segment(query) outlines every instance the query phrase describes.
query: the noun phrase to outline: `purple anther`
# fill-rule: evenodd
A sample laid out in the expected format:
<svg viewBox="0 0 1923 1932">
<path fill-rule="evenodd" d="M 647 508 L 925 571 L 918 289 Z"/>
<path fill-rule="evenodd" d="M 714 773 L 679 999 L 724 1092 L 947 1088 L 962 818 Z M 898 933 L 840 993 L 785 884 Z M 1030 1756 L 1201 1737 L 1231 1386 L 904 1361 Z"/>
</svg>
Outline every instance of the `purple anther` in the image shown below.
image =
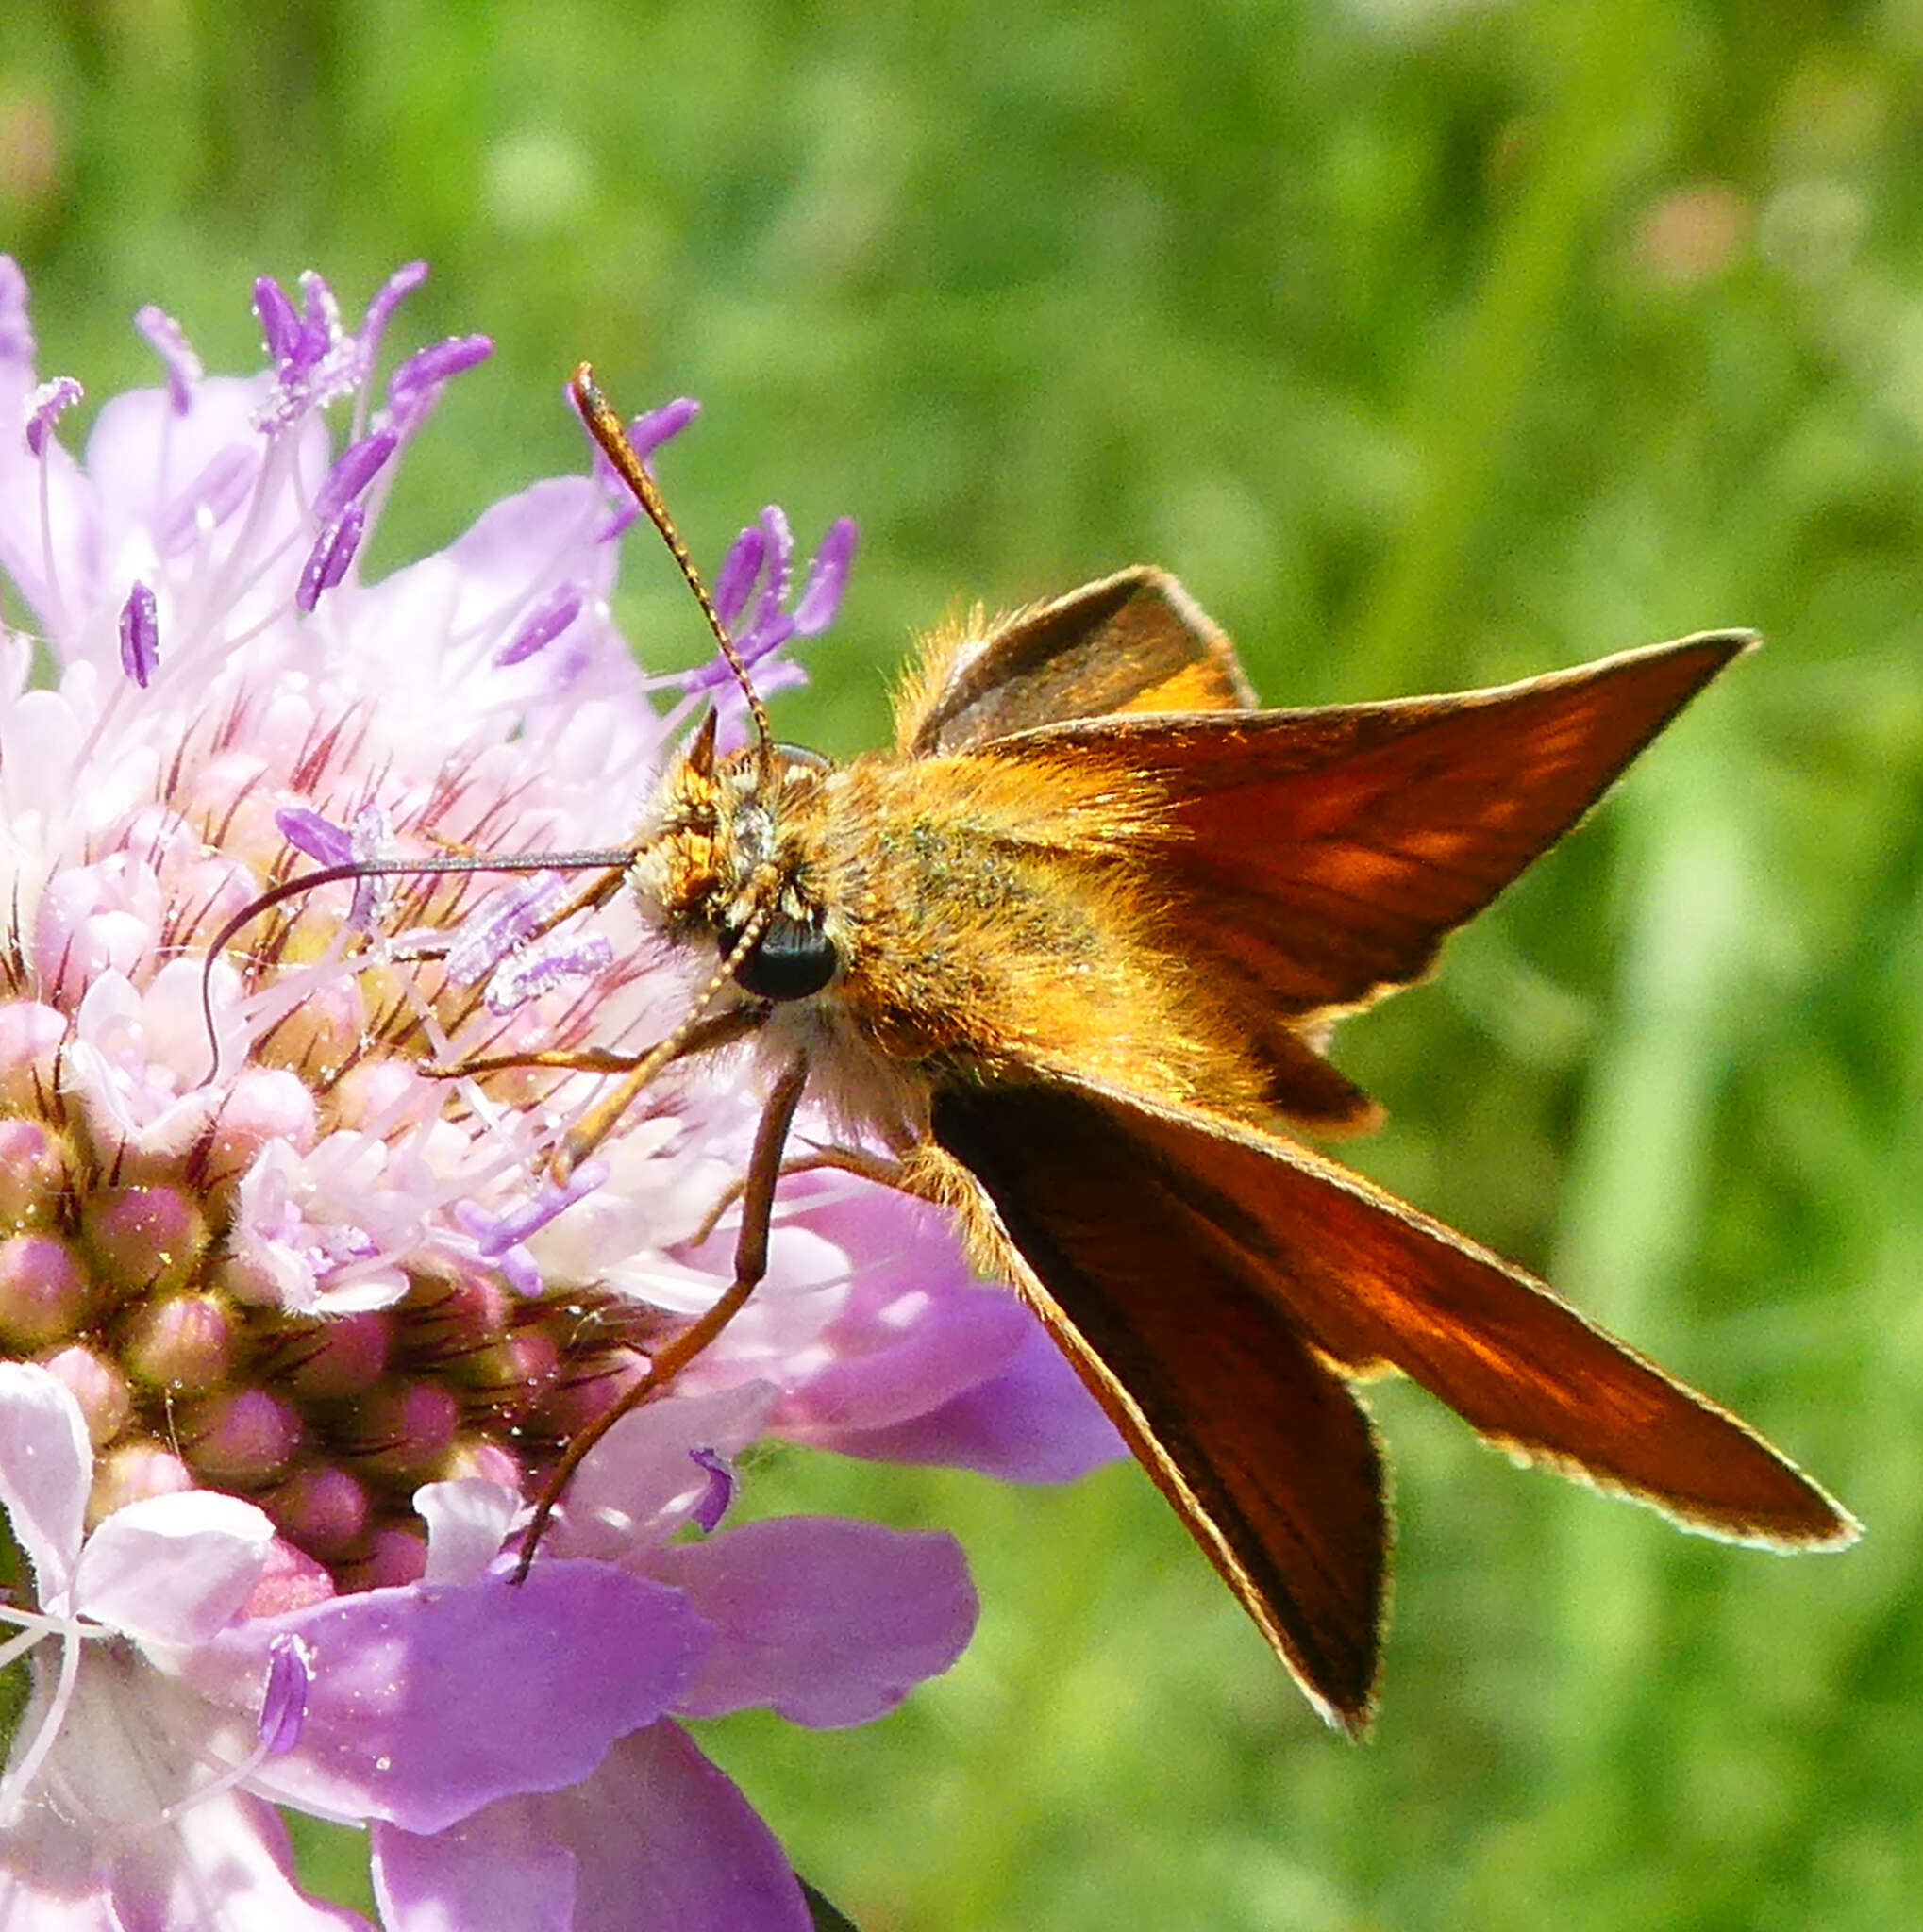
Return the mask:
<svg viewBox="0 0 1923 1932">
<path fill-rule="evenodd" d="M 85 391 L 75 378 L 64 375 L 54 377 L 41 384 L 27 395 L 23 412 L 25 445 L 36 459 L 42 456 L 54 425 L 64 411 L 81 400 Z"/>
<path fill-rule="evenodd" d="M 299 277 L 303 297 L 303 343 L 308 367 L 317 363 L 328 353 L 341 334 L 339 303 L 326 278 L 314 270 L 306 270 Z"/>
<path fill-rule="evenodd" d="M 387 913 L 396 887 L 392 874 L 370 873 L 357 878 L 345 923 L 350 930 L 368 931 Z M 391 831 L 386 812 L 376 803 L 363 804 L 355 814 L 350 832 L 350 858 L 359 863 L 377 863 L 389 850 Z"/>
<path fill-rule="evenodd" d="M 484 361 L 493 353 L 493 340 L 482 333 L 448 339 L 419 351 L 397 365 L 390 378 L 387 396 L 391 408 L 407 414 L 425 392 L 439 387 L 456 375 Z"/>
<path fill-rule="evenodd" d="M 159 634 L 156 598 L 151 589 L 136 579 L 121 612 L 119 622 L 120 657 L 124 674 L 140 688 L 146 689 L 159 663 Z"/>
<path fill-rule="evenodd" d="M 426 262 L 418 260 L 404 265 L 390 275 L 369 303 L 359 339 L 360 354 L 370 365 L 377 353 L 385 328 L 398 304 L 426 278 L 428 270 Z"/>
<path fill-rule="evenodd" d="M 811 563 L 808 580 L 792 614 L 795 631 L 804 636 L 817 635 L 831 624 L 839 608 L 844 591 L 858 539 L 857 525 L 851 517 L 843 516 L 831 525 Z"/>
<path fill-rule="evenodd" d="M 512 953 L 498 964 L 483 991 L 483 1003 L 492 1013 L 504 1015 L 569 980 L 592 976 L 606 970 L 614 960 L 612 942 L 605 934 L 579 936 L 550 935 Z"/>
<path fill-rule="evenodd" d="M 267 353 L 283 375 L 303 344 L 303 329 L 301 320 L 292 302 L 276 279 L 268 275 L 258 277 L 254 286 L 254 308 L 261 325 Z"/>
<path fill-rule="evenodd" d="M 628 441 L 636 455 L 645 462 L 657 450 L 688 426 L 699 413 L 700 405 L 694 398 L 679 397 L 637 418 L 628 429 Z"/>
<path fill-rule="evenodd" d="M 767 543 L 765 578 L 749 630 L 749 638 L 759 642 L 759 634 L 777 620 L 791 585 L 794 539 L 786 514 L 778 505 L 766 506 L 760 520 Z"/>
<path fill-rule="evenodd" d="M 713 600 L 724 624 L 731 626 L 741 614 L 761 573 L 768 547 L 768 536 L 760 524 L 744 528 L 727 552 L 714 581 Z"/>
<path fill-rule="evenodd" d="M 176 319 L 156 305 L 148 304 L 137 309 L 134 319 L 136 328 L 159 356 L 164 365 L 171 406 L 176 415 L 186 415 L 191 406 L 192 390 L 204 377 L 203 364 Z"/>
<path fill-rule="evenodd" d="M 567 630 L 579 613 L 583 600 L 581 591 L 571 582 L 564 582 L 524 621 L 510 641 L 494 656 L 494 665 L 504 668 L 523 661 L 538 653 Z"/>
<path fill-rule="evenodd" d="M 314 610 L 321 593 L 338 585 L 347 573 L 364 531 L 365 507 L 357 501 L 324 526 L 303 566 L 295 594 L 296 608 L 309 615 Z"/>
<path fill-rule="evenodd" d="M 353 841 L 349 833 L 319 814 L 304 808 L 289 807 L 276 810 L 275 823 L 284 839 L 295 849 L 326 868 L 348 863 L 354 857 Z"/>
<path fill-rule="evenodd" d="M 736 1474 L 730 1461 L 711 1447 L 698 1446 L 689 1452 L 691 1459 L 707 1473 L 708 1480 L 705 1491 L 691 1511 L 693 1519 L 704 1532 L 711 1533 L 718 1526 L 733 1499 L 737 1485 Z"/>
<path fill-rule="evenodd" d="M 563 887 L 559 874 L 545 870 L 513 881 L 490 893 L 459 925 L 444 955 L 448 976 L 458 984 L 472 984 L 492 969 L 511 948 L 531 937 L 559 900 Z"/>
<path fill-rule="evenodd" d="M 267 1678 L 257 1724 L 257 1737 L 269 1757 L 282 1756 L 295 1747 L 303 1728 L 312 1675 L 312 1651 L 300 1636 L 283 1632 L 270 1641 Z"/>
<path fill-rule="evenodd" d="M 314 514 L 323 522 L 332 521 L 359 497 L 398 446 L 400 437 L 391 428 L 382 428 L 351 443 L 339 457 L 317 494 L 313 505 Z"/>
<path fill-rule="evenodd" d="M 593 1159 L 577 1168 L 564 1185 L 543 1181 L 533 1197 L 504 1215 L 494 1215 L 470 1199 L 457 1204 L 455 1213 L 463 1227 L 475 1240 L 482 1257 L 494 1260 L 542 1229 L 571 1206 L 606 1183 L 610 1170 L 606 1160 Z"/>
</svg>

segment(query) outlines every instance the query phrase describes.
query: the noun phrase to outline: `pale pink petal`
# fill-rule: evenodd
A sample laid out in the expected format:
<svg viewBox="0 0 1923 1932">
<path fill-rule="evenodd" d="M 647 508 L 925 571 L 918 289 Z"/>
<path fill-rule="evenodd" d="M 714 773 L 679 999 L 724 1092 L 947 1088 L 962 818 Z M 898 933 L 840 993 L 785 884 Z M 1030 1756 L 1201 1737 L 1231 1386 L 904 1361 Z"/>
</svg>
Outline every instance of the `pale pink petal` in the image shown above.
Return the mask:
<svg viewBox="0 0 1923 1932">
<path fill-rule="evenodd" d="M 205 1641 L 236 1617 L 259 1580 L 276 1532 L 263 1511 L 233 1495 L 196 1490 L 136 1501 L 108 1517 L 88 1540 L 75 1575 L 75 1607 L 87 1616 L 143 1642 L 176 1647 Z"/>
<path fill-rule="evenodd" d="M 312 1677 L 300 1743 L 256 1774 L 253 1787 L 326 1816 L 346 1819 L 384 1818 L 415 1831 L 435 1831 L 504 1795 L 560 1788 L 592 1772 L 614 1739 L 661 1716 L 688 1682 L 710 1639 L 705 1624 L 677 1592 L 594 1563 L 543 1560 L 520 1586 L 494 1575 L 466 1586 L 376 1590 L 232 1629 L 185 1657 L 182 1674 L 204 1694 L 236 1708 L 254 1708 L 266 1673 L 266 1646 L 279 1631 L 299 1634 L 310 1647 Z"/>
<path fill-rule="evenodd" d="M 477 1580 L 499 1551 L 520 1506 L 519 1495 L 503 1485 L 477 1477 L 425 1485 L 413 1497 L 415 1509 L 428 1524 L 428 1559 L 422 1581 L 426 1585 L 467 1583 Z"/>
<path fill-rule="evenodd" d="M 239 1790 L 190 1806 L 176 1823 L 182 1855 L 165 1873 L 156 1870 L 136 1876 L 124 1857 L 114 1890 L 128 1928 L 153 1926 L 156 1932 L 372 1932 L 362 1915 L 309 1897 L 296 1885 L 287 1829 L 273 1806 Z"/>
<path fill-rule="evenodd" d="M 287 1835 L 273 1807 L 242 1792 L 206 1790 L 218 1764 L 230 1759 L 250 1727 L 224 1724 L 218 1713 L 128 1654 L 118 1655 L 90 1649 L 53 1756 L 18 1818 L 0 1838 L 0 1926 L 10 1932 L 350 1932 L 366 1924 L 358 1915 L 309 1900 L 294 1884 Z"/>
<path fill-rule="evenodd" d="M 696 1448 L 735 1455 L 757 1436 L 776 1393 L 768 1384 L 754 1382 L 713 1394 L 660 1401 L 644 1405 L 614 1426 L 576 1474 L 552 1534 L 555 1553 L 624 1562 L 655 1547 L 690 1518 L 710 1492 L 711 1473 L 693 1458 Z"/>
<path fill-rule="evenodd" d="M 79 1550 L 93 1455 L 80 1408 L 66 1385 L 37 1365 L 0 1362 L 0 1500 L 11 1520 L 13 1538 L 32 1560 L 41 1604 L 46 1604 L 66 1591 Z"/>
<path fill-rule="evenodd" d="M 783 1517 L 724 1530 L 704 1541 L 663 1548 L 648 1560 L 647 1573 L 681 1588 L 716 1632 L 713 1646 L 676 1708 L 690 1716 L 711 1716 L 746 1707 L 768 1706 L 794 1722 L 825 1728 L 864 1723 L 894 1707 L 914 1684 L 946 1670 L 961 1654 L 973 1631 L 978 1607 L 961 1546 L 946 1534 L 895 1532 L 875 1524 L 829 1518 Z"/>
<path fill-rule="evenodd" d="M 377 1893 L 390 1932 L 806 1932 L 811 1917 L 784 1852 L 733 1785 L 673 1723 L 660 1723 L 621 1740 L 594 1776 L 568 1792 L 502 1802 L 438 1838 L 417 1838 L 377 1825 L 373 1835 Z M 535 1873 L 550 1878 L 555 1891 L 546 1899 L 528 1880 Z"/>
</svg>

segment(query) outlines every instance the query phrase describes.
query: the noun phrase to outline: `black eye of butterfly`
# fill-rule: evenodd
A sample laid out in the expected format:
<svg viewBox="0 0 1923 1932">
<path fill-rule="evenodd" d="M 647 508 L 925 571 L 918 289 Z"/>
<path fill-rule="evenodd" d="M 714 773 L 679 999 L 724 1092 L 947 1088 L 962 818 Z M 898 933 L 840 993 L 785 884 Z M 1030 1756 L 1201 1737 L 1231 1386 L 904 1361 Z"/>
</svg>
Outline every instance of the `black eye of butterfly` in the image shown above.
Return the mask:
<svg viewBox="0 0 1923 1932">
<path fill-rule="evenodd" d="M 804 998 L 824 989 L 841 964 L 836 947 L 818 924 L 776 913 L 758 941 L 733 969 L 737 983 L 754 996 L 777 1002 Z M 724 952 L 731 949 L 735 937 L 723 930 L 722 941 Z"/>
</svg>

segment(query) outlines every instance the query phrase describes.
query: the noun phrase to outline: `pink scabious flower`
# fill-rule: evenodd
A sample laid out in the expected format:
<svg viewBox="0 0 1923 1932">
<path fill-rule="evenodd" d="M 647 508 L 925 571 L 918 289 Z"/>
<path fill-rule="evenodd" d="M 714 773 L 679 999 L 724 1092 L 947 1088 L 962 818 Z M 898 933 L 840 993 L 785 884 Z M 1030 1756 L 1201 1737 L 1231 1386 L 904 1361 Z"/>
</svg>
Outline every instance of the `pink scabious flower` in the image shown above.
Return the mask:
<svg viewBox="0 0 1923 1932">
<path fill-rule="evenodd" d="M 648 1352 L 712 1302 L 730 1277 L 730 1222 L 707 1225 L 744 1161 L 759 1102 L 744 1065 L 713 1057 L 668 1072 L 564 1190 L 543 1179 L 547 1152 L 597 1082 L 543 1069 L 442 1077 L 475 1055 L 647 1041 L 685 1011 L 688 984 L 620 902 L 549 932 L 560 877 L 367 879 L 292 899 L 255 918 L 209 966 L 208 942 L 266 887 L 317 862 L 465 850 L 562 851 L 616 842 L 710 679 L 644 680 L 607 612 L 626 507 L 597 475 L 548 479 L 494 507 L 444 552 L 366 585 L 358 563 L 398 465 L 447 382 L 486 357 L 484 338 L 440 342 L 376 375 L 383 332 L 420 267 L 393 276 L 352 329 L 319 276 L 254 291 L 271 366 L 253 379 L 208 378 L 171 318 L 141 312 L 166 384 L 107 402 L 77 463 L 58 433 L 79 385 L 36 375 L 23 277 L 0 257 L 0 553 L 35 628 L 0 632 L 0 1481 L 16 1547 L 0 1659 L 30 1674 L 0 1783 L 0 1926 L 258 1928 L 360 1923 L 299 1892 L 276 1805 L 366 1827 L 385 1925 L 802 1932 L 809 1913 L 782 1853 L 744 1800 L 673 1720 L 763 1704 L 807 1725 L 863 1722 L 960 1654 L 975 1605 L 953 1541 L 816 1518 L 719 1526 L 734 1491 L 732 1457 L 761 1435 L 1041 1480 L 1072 1475 L 1116 1452 L 1108 1425 L 1013 1298 L 968 1279 L 937 1215 L 846 1177 L 806 1176 L 783 1191 L 767 1279 L 744 1315 L 675 1390 L 627 1417 L 590 1457 L 526 1583 L 508 1581 L 512 1533 L 567 1441 L 643 1374 Z M 715 581 L 764 683 L 798 676 L 782 650 L 830 622 L 852 553 L 852 525 L 834 527 L 796 592 L 787 523 L 771 509 L 745 531 Z M 636 425 L 648 450 L 693 417 L 678 402 Z"/>
</svg>

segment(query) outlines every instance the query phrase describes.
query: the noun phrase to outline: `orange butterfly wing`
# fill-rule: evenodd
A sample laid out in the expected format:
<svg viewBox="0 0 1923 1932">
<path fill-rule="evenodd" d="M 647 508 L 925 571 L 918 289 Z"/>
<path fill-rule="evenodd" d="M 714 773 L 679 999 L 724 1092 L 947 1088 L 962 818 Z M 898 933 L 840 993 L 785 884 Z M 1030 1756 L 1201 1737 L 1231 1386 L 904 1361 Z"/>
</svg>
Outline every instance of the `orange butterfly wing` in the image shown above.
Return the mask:
<svg viewBox="0 0 1923 1932">
<path fill-rule="evenodd" d="M 1308 1021 L 1350 1009 L 1427 972 L 1445 935 L 1480 909 L 1581 816 L 1628 763 L 1726 663 L 1756 641 L 1748 633 L 1704 634 L 1497 689 L 1450 696 L 1305 710 L 1112 719 L 1051 725 L 981 746 L 982 755 L 1030 758 L 1052 752 L 1083 771 L 1103 764 L 1152 785 L 1165 799 L 1168 835 L 1141 859 L 1175 915 L 1188 914 L 1181 943 L 1202 950 L 1262 1013 Z"/>
</svg>

